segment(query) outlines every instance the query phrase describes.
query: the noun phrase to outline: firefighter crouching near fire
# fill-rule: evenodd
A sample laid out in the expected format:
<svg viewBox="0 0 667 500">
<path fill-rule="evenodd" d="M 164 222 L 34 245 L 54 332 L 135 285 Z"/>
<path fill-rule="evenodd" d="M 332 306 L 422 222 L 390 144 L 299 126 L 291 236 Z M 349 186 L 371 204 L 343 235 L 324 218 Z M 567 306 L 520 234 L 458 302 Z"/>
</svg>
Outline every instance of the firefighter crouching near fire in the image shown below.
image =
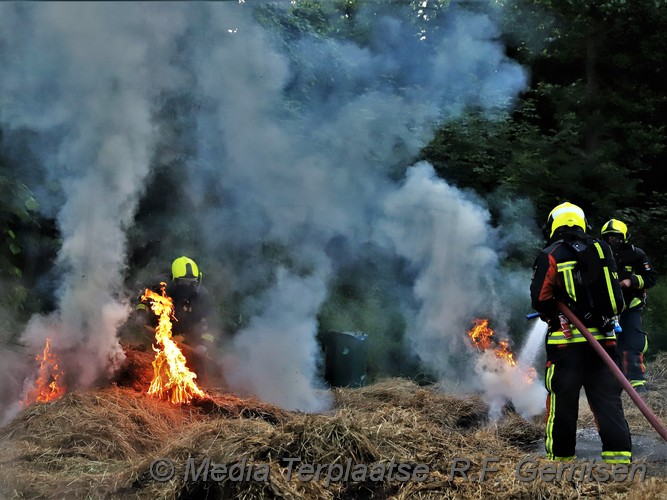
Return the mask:
<svg viewBox="0 0 667 500">
<path fill-rule="evenodd" d="M 575 267 L 581 257 L 569 243 L 580 241 L 591 243 L 584 211 L 579 206 L 566 202 L 555 207 L 550 213 L 545 227 L 546 245 L 536 258 L 530 290 L 533 307 L 547 323 L 545 385 L 548 392 L 546 408 L 545 447 L 547 460 L 570 461 L 575 459 L 576 437 L 580 391 L 582 385 L 595 418 L 602 443 L 602 460 L 608 463 L 629 463 L 631 459 L 631 436 L 624 413 L 621 396 L 622 386 L 610 369 L 583 336 L 557 309 L 557 300 L 564 301 L 573 311 L 614 360 L 616 340 L 613 325 L 603 328 L 604 319 L 593 314 L 584 316 L 576 304 L 576 297 L 583 297 L 590 291 L 575 275 Z M 617 302 L 620 310 L 625 307 L 618 279 L 607 280 L 609 300 Z M 611 249 L 604 241 L 599 240 L 599 249 L 608 257 L 611 274 L 615 278 L 616 272 Z"/>
<path fill-rule="evenodd" d="M 602 226 L 601 234 L 602 238 L 609 243 L 613 251 L 618 270 L 619 278 L 626 306 L 619 318 L 619 323 L 622 331 L 617 334 L 617 360 L 620 369 L 637 392 L 647 392 L 648 388 L 646 384 L 644 361 L 643 357 L 648 347 L 648 338 L 646 333 L 642 328 L 642 316 L 644 307 L 646 303 L 647 289 L 653 287 L 657 280 L 657 272 L 653 267 L 644 251 L 628 242 L 629 237 L 627 225 L 618 219 L 611 219 Z"/>
<path fill-rule="evenodd" d="M 165 291 L 167 296 L 172 299 L 174 311 L 174 317 L 172 321 L 172 337 L 181 348 L 190 368 L 197 373 L 200 382 L 204 379 L 212 361 L 211 356 L 214 351 L 215 339 L 209 328 L 207 319 L 211 311 L 211 305 L 210 296 L 207 290 L 202 284 L 202 274 L 194 260 L 186 256 L 180 256 L 173 261 L 171 267 L 171 279 L 166 285 Z M 149 323 L 153 329 L 157 324 L 157 316 L 153 317 L 148 299 L 139 303 L 136 307 L 138 311 L 146 311 L 152 315 Z M 160 286 L 153 287 L 153 291 L 160 293 Z"/>
</svg>

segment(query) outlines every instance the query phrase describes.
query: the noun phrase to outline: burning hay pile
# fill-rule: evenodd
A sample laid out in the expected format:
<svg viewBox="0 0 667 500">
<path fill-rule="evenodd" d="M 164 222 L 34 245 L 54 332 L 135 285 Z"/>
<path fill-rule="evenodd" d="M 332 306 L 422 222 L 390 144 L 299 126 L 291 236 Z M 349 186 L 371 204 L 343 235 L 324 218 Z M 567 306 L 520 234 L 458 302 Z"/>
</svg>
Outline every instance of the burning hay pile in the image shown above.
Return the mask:
<svg viewBox="0 0 667 500">
<path fill-rule="evenodd" d="M 333 388 L 334 408 L 326 414 L 291 413 L 260 402 L 210 390 L 186 404 L 178 405 L 148 396 L 128 374 L 115 385 L 95 391 L 67 394 L 53 402 L 32 404 L 1 430 L 0 439 L 4 452 L 0 462 L 0 477 L 2 498 L 128 498 L 284 498 L 479 498 L 487 495 L 517 498 L 575 498 L 586 496 L 653 498 L 667 494 L 667 480 L 655 474 L 630 481 L 595 481 L 575 476 L 573 480 L 526 479 L 530 472 L 546 465 L 538 442 L 542 434 L 542 423 L 526 421 L 508 408 L 497 422 L 488 421 L 488 406 L 476 395 L 457 397 L 439 392 L 437 387 L 421 387 L 406 379 L 389 379 L 361 389 Z M 656 398 L 649 401 L 661 419 L 665 419 L 664 381 L 653 380 Z M 134 370 L 151 372 L 149 355 L 127 351 Z M 632 431 L 651 431 L 629 410 Z M 656 374 L 664 373 L 667 355 L 651 364 Z M 519 464 L 524 462 L 524 477 L 517 474 Z"/>
</svg>

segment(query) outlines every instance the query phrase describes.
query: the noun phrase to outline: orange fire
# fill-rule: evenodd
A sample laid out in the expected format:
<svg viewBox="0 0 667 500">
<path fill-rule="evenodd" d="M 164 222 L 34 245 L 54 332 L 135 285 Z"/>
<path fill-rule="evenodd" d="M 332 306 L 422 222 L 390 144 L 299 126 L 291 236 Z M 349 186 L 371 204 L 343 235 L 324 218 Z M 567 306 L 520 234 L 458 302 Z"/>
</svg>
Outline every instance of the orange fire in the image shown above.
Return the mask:
<svg viewBox="0 0 667 500">
<path fill-rule="evenodd" d="M 494 332 L 488 325 L 488 319 L 473 319 L 475 326 L 467 333 L 475 346 L 482 352 L 488 349 L 492 349 L 496 358 L 503 360 L 509 365 L 514 367 L 518 367 L 516 358 L 510 347 L 508 339 L 498 341 L 494 336 Z M 530 367 L 520 367 L 525 378 L 529 381 L 533 381 L 536 377 L 536 369 Z"/>
<path fill-rule="evenodd" d="M 496 357 L 504 360 L 509 364 L 513 366 L 517 365 L 516 359 L 510 347 L 508 340 L 497 341 L 494 337 L 494 331 L 488 325 L 488 319 L 474 319 L 475 325 L 468 333 L 474 345 L 482 352 L 492 347 Z"/>
<path fill-rule="evenodd" d="M 169 400 L 173 404 L 189 404 L 195 396 L 206 397 L 204 392 L 199 388 L 195 382 L 197 375 L 186 366 L 186 358 L 172 337 L 173 302 L 166 294 L 165 290 L 166 284 L 161 283 L 161 294 L 156 293 L 147 288 L 141 300 L 149 299 L 151 303 L 151 309 L 159 318 L 155 333 L 157 347 L 153 346 L 157 356 L 153 362 L 154 374 L 148 393 L 156 398 Z"/>
<path fill-rule="evenodd" d="M 65 388 L 59 380 L 64 374 L 58 365 L 58 358 L 56 354 L 51 351 L 49 338 L 47 337 L 43 351 L 34 358 L 40 363 L 38 378 L 35 381 L 34 386 L 28 393 L 24 399 L 24 404 L 29 404 L 33 402 L 48 402 L 59 398 L 64 394 Z"/>
</svg>

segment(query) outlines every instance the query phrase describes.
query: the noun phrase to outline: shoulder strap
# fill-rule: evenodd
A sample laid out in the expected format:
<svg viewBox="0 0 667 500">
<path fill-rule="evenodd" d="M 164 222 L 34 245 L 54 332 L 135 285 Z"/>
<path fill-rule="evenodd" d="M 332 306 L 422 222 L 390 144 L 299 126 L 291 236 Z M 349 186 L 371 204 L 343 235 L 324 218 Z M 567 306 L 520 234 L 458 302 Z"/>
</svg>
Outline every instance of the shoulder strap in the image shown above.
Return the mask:
<svg viewBox="0 0 667 500">
<path fill-rule="evenodd" d="M 576 252 L 578 260 L 577 269 L 580 275 L 581 282 L 584 284 L 589 284 L 595 281 L 603 271 L 605 267 L 609 266 L 607 259 L 598 239 L 591 237 L 587 241 L 579 240 L 580 239 L 563 242 Z"/>
</svg>

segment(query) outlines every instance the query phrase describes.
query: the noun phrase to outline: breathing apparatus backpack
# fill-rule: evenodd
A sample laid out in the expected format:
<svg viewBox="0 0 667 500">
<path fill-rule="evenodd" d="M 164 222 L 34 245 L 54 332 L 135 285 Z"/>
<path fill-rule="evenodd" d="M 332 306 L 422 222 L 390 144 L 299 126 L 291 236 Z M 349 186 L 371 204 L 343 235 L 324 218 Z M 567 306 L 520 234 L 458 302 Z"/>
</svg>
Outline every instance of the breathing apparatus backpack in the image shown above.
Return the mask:
<svg viewBox="0 0 667 500">
<path fill-rule="evenodd" d="M 622 290 L 619 283 L 616 263 L 611 249 L 607 243 L 598 238 L 590 237 L 585 239 L 563 240 L 564 244 L 570 247 L 577 255 L 577 262 L 573 274 L 577 290 L 583 292 L 578 295 L 574 304 L 574 309 L 584 320 L 597 316 L 602 320 L 599 326 L 605 331 L 613 330 L 615 317 L 622 312 L 625 306 Z"/>
</svg>

